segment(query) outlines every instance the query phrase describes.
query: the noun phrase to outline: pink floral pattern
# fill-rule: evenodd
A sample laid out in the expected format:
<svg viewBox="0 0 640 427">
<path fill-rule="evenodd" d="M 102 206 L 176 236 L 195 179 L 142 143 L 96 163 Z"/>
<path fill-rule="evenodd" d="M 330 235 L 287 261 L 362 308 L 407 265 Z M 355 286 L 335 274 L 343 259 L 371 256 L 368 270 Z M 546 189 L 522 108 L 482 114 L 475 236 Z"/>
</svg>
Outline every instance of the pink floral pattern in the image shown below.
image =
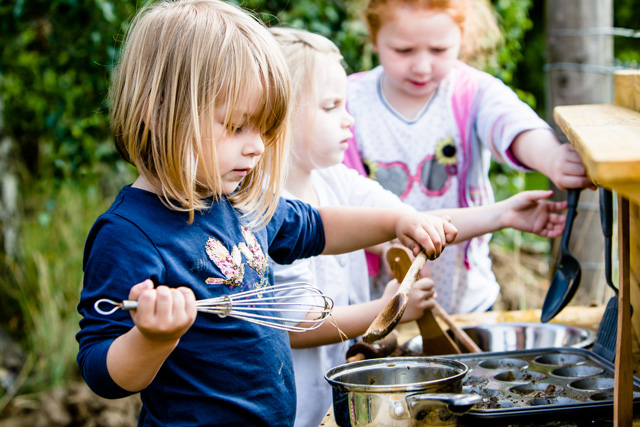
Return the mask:
<svg viewBox="0 0 640 427">
<path fill-rule="evenodd" d="M 209 258 L 219 269 L 225 275 L 226 279 L 218 278 L 208 278 L 206 281 L 207 284 L 225 284 L 234 287 L 241 285 L 244 277 L 244 264 L 242 263 L 240 250 L 235 246 L 230 254 L 224 244 L 214 238 L 208 238 L 206 245 L 206 251 Z"/>
<path fill-rule="evenodd" d="M 245 256 L 247 259 L 247 264 L 251 267 L 261 276 L 265 273 L 267 266 L 267 259 L 258 242 L 254 235 L 242 225 L 241 229 L 245 242 L 241 242 L 238 246 L 240 250 Z"/>
<path fill-rule="evenodd" d="M 256 238 L 247 228 L 241 227 L 242 234 L 245 241 L 240 243 L 229 252 L 223 243 L 211 237 L 207 240 L 205 247 L 206 252 L 209 258 L 220 270 L 225 277 L 221 278 L 211 277 L 206 279 L 206 284 L 221 284 L 230 286 L 235 288 L 241 285 L 244 279 L 245 265 L 242 261 L 242 254 L 247 259 L 246 263 L 252 268 L 261 276 L 265 274 L 268 264 L 267 258 Z M 256 288 L 264 287 L 267 280 L 263 278 Z"/>
</svg>

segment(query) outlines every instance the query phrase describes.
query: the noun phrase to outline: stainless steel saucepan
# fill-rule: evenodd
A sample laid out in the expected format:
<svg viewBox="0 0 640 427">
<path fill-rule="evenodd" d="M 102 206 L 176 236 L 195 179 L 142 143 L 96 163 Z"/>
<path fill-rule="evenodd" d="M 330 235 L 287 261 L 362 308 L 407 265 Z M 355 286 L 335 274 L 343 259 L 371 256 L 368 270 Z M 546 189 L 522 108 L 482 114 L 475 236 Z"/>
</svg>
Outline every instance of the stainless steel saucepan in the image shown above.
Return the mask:
<svg viewBox="0 0 640 427">
<path fill-rule="evenodd" d="M 379 427 L 430 426 L 455 426 L 458 416 L 470 410 L 474 404 L 481 402 L 481 397 L 475 394 L 462 394 L 462 382 L 468 370 L 466 365 L 459 361 L 428 357 L 394 357 L 388 358 L 367 360 L 340 365 L 326 372 L 325 378 L 333 388 L 333 410 L 336 423 L 342 427 L 375 426 Z"/>
</svg>

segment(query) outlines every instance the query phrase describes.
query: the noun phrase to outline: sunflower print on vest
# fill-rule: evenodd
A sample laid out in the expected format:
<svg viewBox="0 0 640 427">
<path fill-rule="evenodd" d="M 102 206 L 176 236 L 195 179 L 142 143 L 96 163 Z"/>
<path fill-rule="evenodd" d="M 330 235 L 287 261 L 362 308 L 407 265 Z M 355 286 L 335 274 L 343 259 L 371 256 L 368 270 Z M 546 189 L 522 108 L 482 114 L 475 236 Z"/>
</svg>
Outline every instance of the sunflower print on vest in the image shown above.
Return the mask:
<svg viewBox="0 0 640 427">
<path fill-rule="evenodd" d="M 430 196 L 440 196 L 446 192 L 450 186 L 452 177 L 457 174 L 457 163 L 456 148 L 453 139 L 449 136 L 438 141 L 433 155 L 429 155 L 418 165 L 416 173 L 412 173 L 407 165 L 401 162 L 374 162 L 364 159 L 365 167 L 368 171 L 370 178 L 375 179 L 386 189 L 403 199 L 407 197 L 414 185 L 418 185 L 422 192 Z"/>
</svg>

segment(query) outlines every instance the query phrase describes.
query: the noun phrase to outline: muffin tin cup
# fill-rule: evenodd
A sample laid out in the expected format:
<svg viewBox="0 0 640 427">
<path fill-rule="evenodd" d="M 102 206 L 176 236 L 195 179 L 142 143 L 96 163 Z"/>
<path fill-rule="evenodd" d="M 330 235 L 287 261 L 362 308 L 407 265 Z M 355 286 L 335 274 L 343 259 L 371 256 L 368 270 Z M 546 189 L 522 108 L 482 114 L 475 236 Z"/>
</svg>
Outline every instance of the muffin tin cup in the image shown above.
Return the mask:
<svg viewBox="0 0 640 427">
<path fill-rule="evenodd" d="M 613 364 L 589 350 L 565 347 L 557 348 L 548 348 L 502 352 L 468 354 L 444 356 L 461 362 L 468 366 L 469 370 L 463 382 L 463 392 L 479 394 L 483 401 L 461 418 L 463 425 L 465 420 L 476 422 L 481 420 L 508 421 L 534 417 L 543 417 L 547 419 L 558 420 L 579 418 L 584 419 L 613 412 L 613 389 L 615 368 Z M 640 403 L 640 380 L 634 377 L 634 407 Z"/>
</svg>

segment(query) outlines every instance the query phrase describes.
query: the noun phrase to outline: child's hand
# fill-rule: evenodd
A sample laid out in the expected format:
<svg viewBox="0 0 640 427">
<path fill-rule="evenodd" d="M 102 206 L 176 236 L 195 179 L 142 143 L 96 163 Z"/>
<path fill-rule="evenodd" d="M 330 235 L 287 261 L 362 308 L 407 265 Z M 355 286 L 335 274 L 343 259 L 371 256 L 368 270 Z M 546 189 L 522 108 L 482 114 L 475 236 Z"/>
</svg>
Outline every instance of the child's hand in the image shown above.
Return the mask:
<svg viewBox="0 0 640 427">
<path fill-rule="evenodd" d="M 552 180 L 557 187 L 563 190 L 571 188 L 586 188 L 584 187 L 596 188 L 591 180 L 586 174 L 586 169 L 579 154 L 575 150 L 569 143 L 564 143 L 557 146 L 552 152 L 547 154 L 547 158 L 551 161 L 548 177 Z"/>
<path fill-rule="evenodd" d="M 433 280 L 430 278 L 420 278 L 415 283 L 409 293 L 408 304 L 401 320 L 401 322 L 413 321 L 421 318 L 426 310 L 430 310 L 434 308 L 436 295 Z"/>
<path fill-rule="evenodd" d="M 502 217 L 504 226 L 513 228 L 518 230 L 537 234 L 543 237 L 552 238 L 561 236 L 567 216 L 553 213 L 563 210 L 567 207 L 567 201 L 557 202 L 543 200 L 551 197 L 553 191 L 536 190 L 534 191 L 523 191 L 499 203 L 504 204 L 506 209 Z"/>
<path fill-rule="evenodd" d="M 396 224 L 396 233 L 400 242 L 411 250 L 414 256 L 418 254 L 421 249 L 424 249 L 428 259 L 433 260 L 437 258 L 448 244 L 454 241 L 458 232 L 456 228 L 451 224 L 449 219 L 424 213 L 411 212 L 403 216 Z"/>
<path fill-rule="evenodd" d="M 197 313 L 194 294 L 190 288 L 180 287 L 176 289 L 165 286 L 159 286 L 155 290 L 152 280 L 146 280 L 130 288 L 129 299 L 138 301 L 137 309 L 130 313 L 138 330 L 147 340 L 159 342 L 170 341 L 177 341 L 189 328 L 194 323 Z"/>
<path fill-rule="evenodd" d="M 416 320 L 423 316 L 425 310 L 429 310 L 434 308 L 435 294 L 434 283 L 432 279 L 428 278 L 421 278 L 416 281 L 408 295 L 408 303 L 400 323 Z M 394 279 L 389 282 L 385 288 L 381 299 L 387 302 L 394 296 L 399 287 L 398 281 Z"/>
</svg>

